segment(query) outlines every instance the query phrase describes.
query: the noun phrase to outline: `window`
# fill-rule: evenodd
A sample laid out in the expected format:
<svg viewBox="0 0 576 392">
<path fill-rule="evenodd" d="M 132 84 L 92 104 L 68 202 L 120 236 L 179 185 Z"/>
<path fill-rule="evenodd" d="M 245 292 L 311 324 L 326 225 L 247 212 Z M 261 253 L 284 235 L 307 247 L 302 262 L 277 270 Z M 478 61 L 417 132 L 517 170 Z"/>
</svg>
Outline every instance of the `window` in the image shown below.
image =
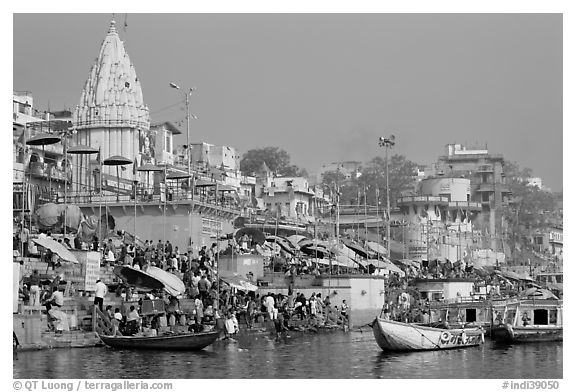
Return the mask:
<svg viewBox="0 0 576 392">
<path fill-rule="evenodd" d="M 165 132 L 165 152 L 171 153 L 172 151 L 172 135 L 170 132 L 166 131 Z"/>
<path fill-rule="evenodd" d="M 476 314 L 476 309 L 472 309 L 474 308 L 470 309 L 466 309 L 466 317 L 465 321 L 470 323 L 471 322 L 475 322 L 477 321 Z"/>
<path fill-rule="evenodd" d="M 549 311 L 549 324 L 552 325 L 556 325 L 557 323 L 557 310 L 555 309 Z"/>
<path fill-rule="evenodd" d="M 534 312 L 534 325 L 548 325 L 548 310 L 546 309 L 535 309 Z"/>
<path fill-rule="evenodd" d="M 514 322 L 515 317 L 516 313 L 516 310 L 512 309 L 513 310 L 507 310 L 504 322 L 508 324 L 513 324 Z"/>
</svg>

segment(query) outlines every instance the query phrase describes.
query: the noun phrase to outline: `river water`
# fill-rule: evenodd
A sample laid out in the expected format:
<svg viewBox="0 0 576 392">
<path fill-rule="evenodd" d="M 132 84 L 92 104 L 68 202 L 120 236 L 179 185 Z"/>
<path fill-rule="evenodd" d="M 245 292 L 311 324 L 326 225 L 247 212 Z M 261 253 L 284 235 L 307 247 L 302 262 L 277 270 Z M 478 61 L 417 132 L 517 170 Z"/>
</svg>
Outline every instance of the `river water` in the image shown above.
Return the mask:
<svg viewBox="0 0 576 392">
<path fill-rule="evenodd" d="M 33 378 L 146 379 L 223 378 L 255 378 L 259 379 L 278 378 L 341 378 L 460 379 L 474 378 L 479 379 L 562 379 L 563 349 L 562 343 L 544 343 L 509 346 L 499 346 L 487 339 L 483 346 L 457 350 L 384 354 L 376 344 L 371 330 L 345 333 L 341 331 L 318 334 L 294 334 L 290 337 L 278 340 L 269 335 L 244 335 L 235 340 L 220 341 L 200 352 L 155 352 L 111 349 L 104 347 L 77 349 L 61 349 L 21 352 L 15 358 L 13 366 L 13 377 L 17 379 Z"/>
</svg>

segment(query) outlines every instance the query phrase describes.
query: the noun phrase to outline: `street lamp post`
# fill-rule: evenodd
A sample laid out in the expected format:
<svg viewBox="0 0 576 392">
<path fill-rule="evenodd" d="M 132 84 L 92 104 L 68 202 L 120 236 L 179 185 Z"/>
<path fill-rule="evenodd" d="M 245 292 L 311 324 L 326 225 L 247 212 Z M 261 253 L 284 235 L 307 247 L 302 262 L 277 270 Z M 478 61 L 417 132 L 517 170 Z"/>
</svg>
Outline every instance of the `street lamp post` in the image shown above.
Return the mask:
<svg viewBox="0 0 576 392">
<path fill-rule="evenodd" d="M 190 112 L 189 97 L 192 92 L 195 91 L 195 88 L 190 88 L 188 92 L 183 95 L 185 95 L 186 115 L 186 119 L 187 149 L 187 170 L 188 170 L 187 174 L 191 174 L 191 166 L 189 148 L 190 150 Z M 176 84 L 171 82 L 169 86 L 175 89 L 181 90 L 180 86 Z"/>
<path fill-rule="evenodd" d="M 387 232 L 387 256 L 390 260 L 390 204 L 389 181 L 389 176 L 388 153 L 388 149 L 393 147 L 395 144 L 395 139 L 394 135 L 390 135 L 392 136 L 386 138 L 384 137 L 379 137 L 379 146 L 385 148 L 386 175 L 386 181 L 387 203 L 387 218 L 386 222 Z"/>
<path fill-rule="evenodd" d="M 192 92 L 196 90 L 194 88 L 189 88 L 188 92 L 183 95 L 185 95 L 186 113 L 186 131 L 187 139 L 186 150 L 187 164 L 188 184 L 188 190 L 190 190 L 190 200 L 193 200 L 194 190 L 194 179 L 191 175 L 191 167 L 190 144 L 190 112 L 189 97 Z M 192 231 L 191 214 L 193 210 L 193 206 L 191 206 L 188 215 L 188 248 L 191 248 L 192 244 Z M 174 83 L 170 82 L 170 87 L 178 90 L 182 90 L 180 86 Z M 198 117 L 192 116 L 196 119 Z"/>
</svg>

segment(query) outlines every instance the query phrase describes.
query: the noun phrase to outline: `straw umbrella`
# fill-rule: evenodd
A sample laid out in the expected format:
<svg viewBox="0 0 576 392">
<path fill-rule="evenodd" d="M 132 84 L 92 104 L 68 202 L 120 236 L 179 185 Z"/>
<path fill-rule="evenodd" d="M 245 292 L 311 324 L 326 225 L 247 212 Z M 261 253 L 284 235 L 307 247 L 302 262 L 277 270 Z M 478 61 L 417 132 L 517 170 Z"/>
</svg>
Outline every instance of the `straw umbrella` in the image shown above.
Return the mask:
<svg viewBox="0 0 576 392">
<path fill-rule="evenodd" d="M 151 172 L 162 172 L 164 169 L 161 167 L 154 165 L 150 164 L 146 164 L 142 166 L 140 166 L 137 170 L 137 171 L 142 172 L 146 172 L 147 174 L 147 186 L 148 184 L 148 173 Z M 134 238 L 136 241 L 136 197 L 135 197 L 134 224 Z"/>
<path fill-rule="evenodd" d="M 167 173 L 166 178 L 168 180 L 173 180 L 188 179 L 192 177 L 192 175 L 178 170 L 172 170 Z M 177 184 L 177 191 L 176 191 L 178 194 L 179 189 Z"/>
<path fill-rule="evenodd" d="M 101 164 L 108 166 L 116 166 L 117 178 L 117 202 L 119 202 L 119 171 L 118 167 L 134 163 L 130 159 L 117 155 L 115 155 L 104 160 Z M 108 220 L 107 207 L 106 210 L 106 223 L 108 226 Z M 102 177 L 102 169 L 100 172 Z M 101 215 L 100 217 L 99 216 L 101 222 Z M 101 185 L 103 183 L 100 181 Z M 102 238 L 99 239 L 102 241 Z"/>
<path fill-rule="evenodd" d="M 25 142 L 27 145 L 36 146 L 42 146 L 43 156 L 44 154 L 44 150 L 46 145 L 51 145 L 56 144 L 61 141 L 61 137 L 57 135 L 44 133 L 39 133 Z"/>
<path fill-rule="evenodd" d="M 61 141 L 60 136 L 52 134 L 44 133 L 37 133 L 36 135 L 25 141 L 25 145 L 36 146 L 42 146 L 43 155 L 44 155 L 45 145 L 51 145 L 56 144 Z M 23 206 L 24 204 L 24 198 L 26 190 L 26 185 L 24 182 L 23 191 Z M 30 217 L 32 214 L 30 210 Z M 51 189 L 51 184 L 50 185 L 50 191 Z M 51 177 L 49 181 L 51 182 Z M 24 179 L 25 181 L 25 174 Z"/>
<path fill-rule="evenodd" d="M 119 181 L 119 171 L 118 167 L 121 166 L 128 165 L 134 163 L 129 159 L 118 155 L 107 158 L 103 161 L 103 165 L 110 166 L 116 166 L 117 178 L 117 190 L 118 188 L 117 197 L 117 201 L 119 201 L 119 188 L 120 190 Z"/>
<path fill-rule="evenodd" d="M 86 155 L 97 154 L 98 150 L 89 146 L 79 145 L 78 145 L 68 148 L 65 155 L 65 159 L 67 159 L 67 154 L 78 155 Z M 67 181 L 67 177 L 65 177 L 65 203 L 66 204 Z M 66 230 L 66 209 L 65 211 L 64 226 L 64 230 Z"/>
</svg>

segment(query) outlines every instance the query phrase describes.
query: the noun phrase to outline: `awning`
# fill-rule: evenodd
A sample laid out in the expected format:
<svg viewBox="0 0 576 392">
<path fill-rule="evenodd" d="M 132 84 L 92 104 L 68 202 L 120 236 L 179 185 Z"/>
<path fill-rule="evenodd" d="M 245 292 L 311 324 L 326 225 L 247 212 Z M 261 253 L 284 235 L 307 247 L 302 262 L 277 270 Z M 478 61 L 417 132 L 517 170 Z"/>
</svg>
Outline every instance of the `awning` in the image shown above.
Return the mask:
<svg viewBox="0 0 576 392">
<path fill-rule="evenodd" d="M 530 288 L 529 289 L 522 291 L 517 295 L 521 298 L 528 298 L 549 299 L 558 299 L 558 297 L 548 290 L 546 289 Z"/>
<path fill-rule="evenodd" d="M 518 280 L 516 281 L 524 279 L 518 274 L 514 272 L 510 271 L 499 271 L 495 272 L 498 274 L 498 273 L 502 275 L 504 277 L 508 279 L 516 280 Z"/>
<path fill-rule="evenodd" d="M 266 237 L 266 242 L 278 244 L 283 250 L 293 255 L 295 254 L 294 250 L 291 245 L 290 242 L 280 237 L 276 236 L 270 236 Z"/>
<path fill-rule="evenodd" d="M 212 186 L 216 186 L 217 184 L 216 182 L 212 182 L 204 180 L 196 180 L 194 184 L 195 187 L 201 187 Z"/>
<path fill-rule="evenodd" d="M 245 234 L 248 236 L 252 236 L 252 241 L 262 245 L 266 242 L 266 238 L 264 233 L 260 230 L 255 228 L 245 227 L 240 229 L 234 234 L 234 238 L 235 238 L 237 242 L 241 243 L 241 237 L 245 235 Z"/>
<path fill-rule="evenodd" d="M 257 291 L 258 287 L 248 280 L 237 274 L 225 276 L 220 276 L 221 281 L 222 280 L 232 287 L 242 291 Z"/>
<path fill-rule="evenodd" d="M 420 263 L 416 261 L 409 259 L 396 259 L 398 260 L 394 260 L 394 261 L 409 267 L 414 267 L 418 269 L 420 268 Z"/>
<path fill-rule="evenodd" d="M 230 185 L 218 185 L 217 189 L 219 190 L 217 191 L 235 191 L 238 190 L 234 187 Z"/>
<path fill-rule="evenodd" d="M 366 244 L 367 247 L 371 250 L 377 253 L 382 254 L 387 254 L 387 249 L 383 246 L 375 242 L 367 241 Z"/>
<path fill-rule="evenodd" d="M 41 237 L 31 240 L 38 245 L 50 250 L 54 253 L 58 255 L 61 259 L 65 261 L 74 263 L 78 263 L 78 261 L 74 255 L 65 247 L 61 244 L 51 238 L 45 237 Z"/>
<path fill-rule="evenodd" d="M 325 248 L 318 246 L 307 246 L 309 247 L 305 247 L 301 248 L 301 251 L 309 255 L 313 255 L 316 253 L 320 253 L 324 255 L 326 255 L 330 253 L 330 251 Z"/>
<path fill-rule="evenodd" d="M 336 264 L 342 266 L 349 268 L 358 268 L 357 263 L 353 260 L 347 256 L 343 255 L 336 255 L 335 258 Z M 333 259 L 333 263 L 334 265 L 334 261 Z"/>
<path fill-rule="evenodd" d="M 367 258 L 370 256 L 368 255 L 369 251 L 358 245 L 350 242 L 348 241 L 343 241 L 345 245 L 357 254 L 362 257 Z"/>
<path fill-rule="evenodd" d="M 295 247 L 298 247 L 299 240 L 300 241 L 307 239 L 307 237 L 300 235 L 295 235 L 297 234 L 287 237 L 287 240 L 291 242 Z"/>
</svg>

